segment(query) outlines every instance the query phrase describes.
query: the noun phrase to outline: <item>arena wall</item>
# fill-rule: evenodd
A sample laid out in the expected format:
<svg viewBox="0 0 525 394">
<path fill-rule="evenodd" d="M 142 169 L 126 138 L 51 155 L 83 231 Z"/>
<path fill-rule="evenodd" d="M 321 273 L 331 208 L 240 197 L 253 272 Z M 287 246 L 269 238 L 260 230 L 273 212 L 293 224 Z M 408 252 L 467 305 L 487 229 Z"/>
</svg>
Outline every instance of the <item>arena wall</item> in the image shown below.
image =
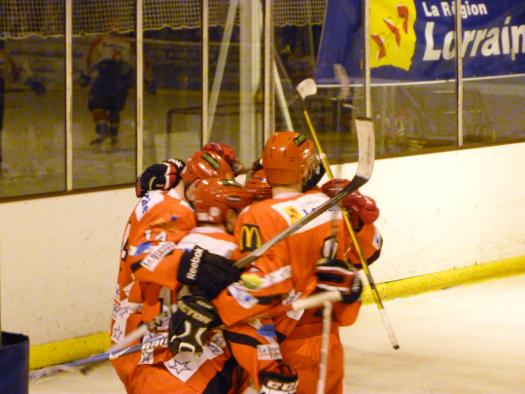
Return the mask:
<svg viewBox="0 0 525 394">
<path fill-rule="evenodd" d="M 373 177 L 362 190 L 376 199 L 382 211 L 378 224 L 384 237 L 383 255 L 371 268 L 377 283 L 390 282 L 451 269 L 525 256 L 525 143 L 489 147 L 381 160 L 376 161 Z M 4 203 L 0 204 L 1 317 L 3 331 L 22 332 L 30 336 L 32 346 L 108 331 L 112 300 L 118 267 L 117 262 L 122 231 L 136 199 L 132 187 L 120 189 Z M 354 163 L 334 168 L 337 175 L 350 177 L 356 169 Z"/>
</svg>

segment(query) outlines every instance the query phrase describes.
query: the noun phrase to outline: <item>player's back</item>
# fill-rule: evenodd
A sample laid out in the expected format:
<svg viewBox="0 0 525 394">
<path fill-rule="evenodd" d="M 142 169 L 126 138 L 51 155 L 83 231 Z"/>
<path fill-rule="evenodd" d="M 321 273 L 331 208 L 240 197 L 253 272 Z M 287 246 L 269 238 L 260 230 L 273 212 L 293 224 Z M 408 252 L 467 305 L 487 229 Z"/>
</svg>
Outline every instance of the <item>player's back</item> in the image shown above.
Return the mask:
<svg viewBox="0 0 525 394">
<path fill-rule="evenodd" d="M 285 275 L 290 275 L 295 289 L 305 293 L 310 293 L 315 287 L 315 270 L 316 262 L 322 257 L 329 257 L 336 252 L 338 256 L 342 256 L 346 239 L 340 210 L 336 207 L 323 213 L 318 217 L 274 246 L 268 254 L 268 259 L 284 266 L 281 271 Z M 327 196 L 320 192 L 284 194 L 276 198 L 254 204 L 241 214 L 236 233 L 243 253 L 252 251 L 262 244 L 268 241 L 328 200 Z M 291 272 L 286 272 L 286 265 L 291 266 Z"/>
</svg>

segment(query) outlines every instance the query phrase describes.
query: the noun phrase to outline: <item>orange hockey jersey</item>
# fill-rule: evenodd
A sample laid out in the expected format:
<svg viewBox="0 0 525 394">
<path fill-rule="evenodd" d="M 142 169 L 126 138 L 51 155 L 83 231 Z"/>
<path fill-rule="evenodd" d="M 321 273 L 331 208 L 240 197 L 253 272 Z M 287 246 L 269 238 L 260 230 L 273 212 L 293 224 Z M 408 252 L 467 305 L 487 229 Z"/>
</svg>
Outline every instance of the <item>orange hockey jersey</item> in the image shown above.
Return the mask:
<svg viewBox="0 0 525 394">
<path fill-rule="evenodd" d="M 338 207 L 333 207 L 297 231 L 278 243 L 256 261 L 242 274 L 240 282 L 230 285 L 218 298 L 216 303 L 224 323 L 231 325 L 262 313 L 273 308 L 276 303 L 291 302 L 301 297 L 307 296 L 313 292 L 316 286 L 316 262 L 323 257 L 332 257 L 344 258 L 345 251 L 351 248 L 350 239 L 344 227 L 341 213 Z M 302 194 L 294 193 L 281 194 L 278 198 L 262 201 L 252 205 L 241 213 L 236 225 L 235 235 L 242 253 L 248 253 L 274 237 L 288 227 L 326 201 L 328 197 L 323 193 L 316 191 Z M 291 320 L 298 321 L 300 313 L 289 313 Z M 294 327 L 291 323 L 288 332 Z"/>
<path fill-rule="evenodd" d="M 229 286 L 215 301 L 223 322 L 229 326 L 226 333 L 235 356 L 258 386 L 258 372 L 264 369 L 272 369 L 272 362 L 282 358 L 294 368 L 298 358 L 293 356 L 293 348 L 289 346 L 281 347 L 270 336 L 261 334 L 270 332 L 268 320 L 265 325 L 254 326 L 253 321 L 242 323 L 248 319 L 266 314 L 271 315 L 272 309 L 282 302 L 290 302 L 312 293 L 316 286 L 316 262 L 321 258 L 347 258 L 356 263 L 350 237 L 344 225 L 339 208 L 334 207 L 276 245 L 247 269 L 240 282 Z M 317 190 L 302 194 L 281 194 L 276 198 L 255 204 L 243 211 L 236 225 L 236 237 L 243 253 L 248 253 L 270 239 L 326 201 L 328 197 Z M 286 315 L 274 317 L 275 337 L 281 341 L 289 335 L 291 341 L 285 341 L 286 346 L 291 343 L 298 347 L 293 338 L 305 338 L 305 335 L 318 336 L 321 319 L 311 311 L 301 312 L 290 312 Z M 338 348 L 337 326 L 352 324 L 356 319 L 360 306 L 360 301 L 350 305 L 338 304 L 334 306 L 334 324 L 331 331 L 336 335 L 331 341 L 331 348 Z M 380 247 L 380 237 L 372 224 L 357 235 L 368 257 Z M 313 353 L 316 360 L 319 349 L 310 348 L 306 353 Z M 335 361 L 342 352 L 334 352 Z"/>
<path fill-rule="evenodd" d="M 232 373 L 235 363 L 231 356 L 221 331 L 215 330 L 210 334 L 208 342 L 199 356 L 183 352 L 173 356 L 165 345 L 147 352 L 143 351 L 136 377 L 132 379 L 134 392 L 139 393 L 169 393 L 205 393 L 226 392 L 225 389 L 231 385 Z M 176 250 L 191 250 L 197 244 L 210 252 L 231 259 L 238 259 L 240 254 L 238 247 L 233 236 L 216 227 L 196 227 L 181 239 L 176 246 Z M 167 317 L 156 333 L 148 333 L 144 340 L 148 342 L 166 343 L 168 333 L 169 319 Z M 151 387 L 156 387 L 155 392 Z"/>
<path fill-rule="evenodd" d="M 133 370 L 126 386 L 129 393 L 205 393 L 222 392 L 231 385 L 232 373 L 235 363 L 230 354 L 221 331 L 213 331 L 209 336 L 209 341 L 200 355 L 181 353 L 173 356 L 166 346 L 168 333 L 169 318 L 166 318 L 155 332 L 148 332 L 143 339 L 144 345 L 139 356 L 135 356 Z M 136 271 L 131 275 L 136 275 L 140 287 L 155 289 L 162 304 L 154 308 L 153 299 L 144 299 L 143 310 L 148 307 L 158 313 L 171 305 L 169 301 L 175 300 L 176 294 L 172 289 L 179 290 L 179 284 L 173 288 L 168 284 L 176 277 L 175 273 L 171 278 L 163 277 L 162 273 L 170 270 L 154 272 L 164 264 L 176 270 L 181 252 L 185 250 L 191 250 L 197 244 L 216 254 L 236 260 L 240 253 L 233 236 L 215 227 L 197 227 L 188 232 L 171 229 L 168 236 L 160 236 L 161 244 L 167 250 L 173 248 L 173 252 L 163 257 L 159 254 L 161 261 L 142 267 L 148 269 L 149 273 Z M 190 227 L 193 223 L 193 218 L 177 216 L 178 220 Z M 180 209 L 177 213 L 185 215 L 190 212 Z M 135 255 L 133 248 L 128 248 L 129 255 Z M 179 209 L 187 204 L 179 200 Z M 142 316 L 142 320 L 146 321 L 151 318 Z M 154 220 L 155 224 L 164 222 Z M 154 230 L 152 234 L 161 234 Z M 174 219 L 173 214 L 169 220 Z M 158 278 L 152 274 L 158 274 Z"/>
<path fill-rule="evenodd" d="M 173 189 L 168 192 L 158 191 L 151 191 L 141 198 L 131 214 L 125 229 L 122 242 L 117 286 L 113 302 L 113 309 L 110 333 L 112 343 L 117 343 L 126 335 L 137 328 L 142 323 L 150 320 L 158 314 L 173 297 L 179 287 L 176 278 L 178 259 L 182 253 L 176 249 L 176 243 L 196 225 L 193 209 Z M 113 359 L 113 365 L 124 385 L 128 388 L 130 378 L 134 373 L 141 358 L 140 352 Z M 167 256 L 172 257 L 168 261 Z"/>
</svg>

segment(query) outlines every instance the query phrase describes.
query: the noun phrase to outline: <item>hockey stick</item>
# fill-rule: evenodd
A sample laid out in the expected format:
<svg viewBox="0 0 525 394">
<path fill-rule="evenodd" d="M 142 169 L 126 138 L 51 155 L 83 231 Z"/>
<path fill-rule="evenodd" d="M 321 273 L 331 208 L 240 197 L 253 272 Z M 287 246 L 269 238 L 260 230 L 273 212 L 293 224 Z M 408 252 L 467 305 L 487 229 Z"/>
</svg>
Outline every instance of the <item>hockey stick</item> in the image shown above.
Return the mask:
<svg viewBox="0 0 525 394">
<path fill-rule="evenodd" d="M 395 350 L 399 349 L 399 345 L 375 283 L 363 253 L 359 242 L 349 220 L 348 212 L 342 206 L 343 218 L 350 235 L 357 254 L 366 276 L 375 302 L 379 311 L 392 346 Z M 297 85 L 297 90 L 302 106 L 304 116 L 317 149 L 328 178 L 333 180 L 334 176 L 327 159 L 326 155 L 322 149 L 314 127 L 306 107 L 304 99 L 310 95 L 315 94 L 317 90 L 315 81 L 310 78 L 302 81 Z M 349 79 L 341 65 L 336 65 L 334 69 L 336 77 L 345 85 L 349 85 Z M 371 133 L 373 134 L 373 124 L 371 120 L 356 119 L 356 130 L 359 138 L 359 129 L 364 127 L 372 129 Z"/>
<path fill-rule="evenodd" d="M 325 389 L 327 373 L 327 365 L 328 361 L 329 349 L 330 329 L 332 317 L 332 302 L 325 302 L 323 310 L 322 330 L 321 345 L 320 356 L 319 371 L 319 375 L 317 383 L 317 387 L 316 394 L 325 394 Z"/>
<path fill-rule="evenodd" d="M 375 146 L 373 129 L 369 128 L 360 128 L 357 132 L 358 138 L 359 154 L 358 165 L 355 176 L 348 185 L 337 194 L 318 207 L 313 211 L 306 215 L 274 237 L 244 257 L 234 263 L 235 267 L 242 268 L 254 261 L 261 256 L 276 244 L 318 217 L 331 207 L 335 205 L 347 195 L 356 190 L 367 182 L 372 173 L 375 154 L 374 150 Z M 149 330 L 159 326 L 164 319 L 170 315 L 171 311 L 164 311 L 155 317 L 153 320 L 146 322 L 110 348 L 111 352 L 120 350 L 128 346 L 136 340 L 140 338 Z"/>
<path fill-rule="evenodd" d="M 142 350 L 143 346 L 148 346 L 152 349 L 166 345 L 168 339 L 164 338 L 127 347 L 119 351 L 114 351 L 110 349 L 109 351 L 66 363 L 30 371 L 29 376 L 29 380 L 37 379 L 54 374 L 58 372 L 82 371 L 76 368 L 94 363 L 111 360 Z M 297 311 L 307 309 L 315 308 L 319 306 L 333 303 L 341 300 L 341 293 L 338 291 L 325 291 L 293 302 L 289 304 L 284 304 L 271 313 L 276 315 L 283 314 L 289 311 Z M 225 328 L 223 325 L 217 329 Z"/>
</svg>

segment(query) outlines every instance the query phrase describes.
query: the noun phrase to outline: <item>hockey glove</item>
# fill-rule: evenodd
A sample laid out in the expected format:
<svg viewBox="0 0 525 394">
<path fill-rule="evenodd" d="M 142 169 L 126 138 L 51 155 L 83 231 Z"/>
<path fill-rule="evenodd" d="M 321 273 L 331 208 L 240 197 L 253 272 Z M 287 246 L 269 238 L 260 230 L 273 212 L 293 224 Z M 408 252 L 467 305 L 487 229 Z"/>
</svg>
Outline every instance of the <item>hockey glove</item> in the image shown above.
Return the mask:
<svg viewBox="0 0 525 394">
<path fill-rule="evenodd" d="M 261 388 L 259 394 L 295 394 L 296 392 L 298 381 L 298 375 L 292 368 L 281 362 L 278 372 L 263 371 L 259 373 L 261 384 Z"/>
<path fill-rule="evenodd" d="M 354 230 L 357 231 L 361 230 L 362 226 L 366 224 L 370 224 L 376 221 L 379 215 L 379 210 L 375 202 L 372 198 L 362 195 L 359 191 L 355 191 L 344 198 L 341 202 L 342 206 L 348 211 L 349 219 Z M 330 197 L 332 197 L 349 184 L 350 181 L 343 179 L 336 179 L 334 178 L 325 183 L 322 187 L 322 191 Z"/>
<path fill-rule="evenodd" d="M 350 304 L 356 301 L 360 298 L 362 291 L 362 283 L 359 276 L 348 264 L 341 260 L 335 259 L 322 259 L 317 262 L 316 271 L 317 281 L 317 288 L 326 291 L 339 290 L 342 295 L 342 302 L 346 304 Z"/>
<path fill-rule="evenodd" d="M 236 176 L 244 172 L 244 167 L 240 161 L 237 158 L 235 151 L 231 146 L 227 144 L 211 142 L 206 144 L 203 148 L 204 151 L 209 151 L 214 152 L 218 154 L 226 161 L 227 161 L 235 175 Z"/>
<path fill-rule="evenodd" d="M 177 275 L 177 279 L 181 283 L 189 285 L 196 285 L 201 290 L 211 299 L 215 298 L 222 290 L 232 283 L 238 281 L 240 277 L 240 273 L 238 269 L 233 266 L 233 261 L 227 259 L 222 256 L 211 253 L 196 245 L 191 251 L 185 251 L 182 256 L 180 262 Z"/>
<path fill-rule="evenodd" d="M 262 158 L 260 158 L 256 160 L 252 163 L 251 171 L 254 172 L 258 170 L 263 169 L 262 160 Z"/>
<path fill-rule="evenodd" d="M 183 352 L 201 353 L 209 330 L 219 325 L 220 321 L 214 307 L 209 300 L 202 296 L 190 295 L 186 295 L 177 301 L 177 309 L 170 319 L 168 335 L 168 345 L 173 355 Z"/>
<path fill-rule="evenodd" d="M 185 166 L 184 160 L 176 159 L 169 159 L 169 160 L 149 166 L 137 179 L 135 186 L 136 196 L 139 197 L 143 197 L 149 190 L 168 190 L 176 186 L 181 179 L 180 175 Z"/>
</svg>

